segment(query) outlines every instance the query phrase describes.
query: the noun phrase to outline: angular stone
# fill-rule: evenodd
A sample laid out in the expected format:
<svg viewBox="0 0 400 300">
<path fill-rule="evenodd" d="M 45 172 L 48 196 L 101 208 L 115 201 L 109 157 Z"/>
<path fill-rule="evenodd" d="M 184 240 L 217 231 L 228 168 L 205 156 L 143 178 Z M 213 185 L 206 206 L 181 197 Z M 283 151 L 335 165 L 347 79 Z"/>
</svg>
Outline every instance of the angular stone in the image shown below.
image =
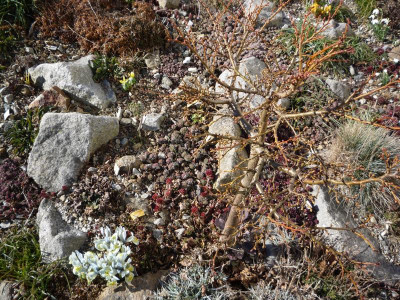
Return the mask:
<svg viewBox="0 0 400 300">
<path fill-rule="evenodd" d="M 255 81 L 263 76 L 263 72 L 266 68 L 266 64 L 262 61 L 259 59 L 255 57 L 249 57 L 249 58 L 242 60 L 239 66 L 239 72 L 247 77 L 248 76 L 251 80 Z"/>
<path fill-rule="evenodd" d="M 142 162 L 135 156 L 131 155 L 127 155 L 120 158 L 116 160 L 114 167 L 114 169 L 115 175 L 119 175 L 122 172 L 128 173 L 134 168 L 139 168 Z"/>
<path fill-rule="evenodd" d="M 213 121 L 212 121 L 210 126 L 209 127 L 209 133 L 219 135 L 238 137 L 242 136 L 241 135 L 241 131 L 240 126 L 236 123 L 232 117 L 223 115 L 221 116 L 214 116 Z M 228 113 L 224 110 L 220 110 L 221 114 L 225 114 Z"/>
<path fill-rule="evenodd" d="M 214 188 L 221 192 L 226 190 L 229 184 L 233 183 L 240 178 L 243 173 L 243 168 L 245 167 L 248 156 L 246 151 L 241 146 L 237 145 L 237 141 L 226 139 L 222 139 L 217 145 L 218 151 L 217 155 L 219 163 L 218 168 L 218 177 L 214 185 Z M 209 128 L 209 133 L 226 136 L 237 137 L 241 137 L 241 131 L 240 127 L 229 114 L 229 110 L 220 110 L 221 116 L 215 116 Z"/>
<path fill-rule="evenodd" d="M 74 251 L 79 249 L 84 243 L 87 237 L 86 233 L 75 229 L 70 226 L 63 220 L 61 215 L 50 199 L 43 199 L 38 210 L 36 222 L 39 229 L 39 242 L 43 260 L 44 262 L 49 263 L 67 257 Z"/>
<path fill-rule="evenodd" d="M 70 100 L 68 96 L 59 88 L 55 86 L 50 89 L 45 91 L 37 97 L 30 103 L 28 107 L 31 108 L 47 106 L 56 106 L 66 110 L 67 109 L 69 108 L 70 104 Z"/>
<path fill-rule="evenodd" d="M 263 71 L 266 67 L 264 62 L 254 57 L 249 58 L 245 59 L 239 64 L 239 72 L 243 75 L 250 80 L 255 83 L 263 76 Z M 262 104 L 265 100 L 263 96 L 257 95 L 249 95 L 243 92 L 232 92 L 233 96 L 237 100 L 244 99 L 247 95 L 247 100 L 251 109 L 260 106 L 256 104 Z M 225 70 L 220 74 L 219 79 L 228 85 L 231 85 L 233 81 L 233 70 Z M 251 89 L 251 88 L 242 77 L 236 76 L 234 87 L 242 89 Z M 215 87 L 215 93 L 225 93 L 229 90 L 217 83 Z"/>
<path fill-rule="evenodd" d="M 394 48 L 388 53 L 389 58 L 392 60 L 397 60 L 399 63 L 400 59 L 400 46 L 398 46 Z"/>
<path fill-rule="evenodd" d="M 340 81 L 330 79 L 326 79 L 326 83 L 332 91 L 340 100 L 344 100 L 348 98 L 350 96 L 351 92 L 351 86 L 347 84 Z"/>
<path fill-rule="evenodd" d="M 257 26 L 262 27 L 266 21 L 270 19 L 275 12 L 277 7 L 274 3 L 268 0 L 246 0 L 244 3 L 244 12 L 247 17 L 251 16 L 255 16 L 255 15 L 261 6 L 262 8 L 257 18 Z M 281 11 L 274 16 L 266 26 L 267 27 L 282 27 L 284 24 L 284 17 L 285 19 L 284 13 Z"/>
<path fill-rule="evenodd" d="M 277 103 L 277 106 L 285 110 L 290 108 L 290 99 L 286 98 L 281 98 L 283 99 L 279 99 Z"/>
<path fill-rule="evenodd" d="M 240 183 L 245 168 L 247 164 L 248 155 L 246 151 L 240 146 L 234 146 L 234 142 L 228 143 L 221 142 L 217 144 L 217 148 L 219 148 L 218 155 L 217 153 L 219 163 L 218 168 L 218 178 L 214 184 L 214 188 L 219 191 L 222 192 L 229 188 L 234 188 L 235 183 Z"/>
<path fill-rule="evenodd" d="M 160 270 L 156 273 L 148 273 L 144 275 L 139 277 L 135 277 L 129 285 L 125 283 L 115 286 L 106 287 L 98 298 L 98 300 L 138 300 L 151 299 L 153 293 L 151 292 L 155 291 L 162 277 L 168 274 L 168 270 Z"/>
<path fill-rule="evenodd" d="M 262 105 L 264 102 L 265 104 L 266 99 L 260 95 L 254 95 L 250 101 L 249 105 L 250 109 L 255 109 Z"/>
<path fill-rule="evenodd" d="M 57 86 L 79 100 L 95 106 L 101 109 L 107 107 L 112 103 L 116 101 L 116 97 L 109 84 L 106 80 L 101 84 L 94 82 L 93 78 L 93 74 L 89 64 L 94 58 L 94 56 L 90 55 L 73 62 L 46 63 L 28 69 L 29 74 L 36 85 L 43 88 L 44 90 L 48 90 L 55 86 Z"/>
<path fill-rule="evenodd" d="M 142 128 L 143 130 L 156 131 L 160 130 L 162 121 L 164 120 L 164 114 L 160 113 L 151 113 L 143 116 L 142 123 Z"/>
<path fill-rule="evenodd" d="M 148 69 L 157 69 L 159 66 L 161 62 L 159 54 L 159 50 L 157 50 L 151 53 L 147 53 L 144 57 L 145 63 Z"/>
<path fill-rule="evenodd" d="M 163 76 L 161 83 L 161 88 L 166 89 L 170 89 L 173 83 L 167 76 Z"/>
<path fill-rule="evenodd" d="M 347 253 L 349 257 L 357 261 L 373 264 L 366 264 L 365 267 L 376 279 L 387 282 L 392 282 L 400 280 L 400 266 L 394 265 L 388 262 L 379 250 L 379 244 L 374 237 L 372 237 L 366 229 L 357 229 L 356 231 L 364 236 L 376 250 L 375 251 L 366 243 L 364 239 L 350 231 L 327 229 L 324 235 L 328 244 L 338 251 Z M 324 227 L 349 228 L 354 228 L 358 227 L 355 222 L 347 211 L 329 196 L 328 189 L 324 187 L 313 186 L 315 199 L 315 204 L 318 210 L 317 214 L 317 218 L 319 222 L 318 227 Z"/>
<path fill-rule="evenodd" d="M 86 114 L 74 113 L 48 113 L 43 116 L 40 125 L 39 132 L 29 156 L 28 161 L 28 175 L 32 178 L 47 191 L 54 192 L 61 190 L 63 186 L 70 186 L 77 178 L 83 165 L 88 161 L 90 157 L 99 147 L 118 135 L 119 129 L 119 123 L 117 118 L 105 116 L 94 116 Z"/>
<path fill-rule="evenodd" d="M 5 280 L 0 283 L 0 299 L 3 300 L 13 300 L 14 288 L 15 283 L 8 281 Z"/>
<path fill-rule="evenodd" d="M 158 0 L 160 7 L 164 9 L 166 8 L 169 9 L 175 9 L 179 7 L 180 1 L 181 0 Z"/>
<path fill-rule="evenodd" d="M 323 26 L 325 26 L 324 30 L 320 33 L 321 35 L 330 39 L 337 39 L 342 36 L 346 30 L 346 26 L 347 28 L 346 36 L 348 37 L 353 36 L 355 35 L 353 30 L 352 30 L 350 26 L 347 26 L 347 23 L 339 23 L 334 20 L 331 20 L 328 24 L 324 23 L 322 24 L 318 24 L 317 27 L 320 28 Z"/>
</svg>

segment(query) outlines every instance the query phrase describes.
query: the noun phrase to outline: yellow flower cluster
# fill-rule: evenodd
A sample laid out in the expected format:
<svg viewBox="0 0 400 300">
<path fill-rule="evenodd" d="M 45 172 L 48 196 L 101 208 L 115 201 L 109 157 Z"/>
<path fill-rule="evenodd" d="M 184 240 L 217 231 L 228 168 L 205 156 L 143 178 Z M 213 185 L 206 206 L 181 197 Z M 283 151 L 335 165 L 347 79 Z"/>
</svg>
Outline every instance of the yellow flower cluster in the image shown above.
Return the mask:
<svg viewBox="0 0 400 300">
<path fill-rule="evenodd" d="M 316 1 L 315 1 L 310 8 L 310 10 L 316 17 L 320 17 L 320 16 L 324 17 L 329 16 L 330 13 L 332 9 L 332 5 L 325 4 L 319 3 Z"/>
<path fill-rule="evenodd" d="M 128 79 L 127 77 L 126 79 L 124 75 L 123 78 L 120 82 L 121 83 L 124 90 L 129 91 L 136 82 L 135 76 L 134 72 L 130 72 Z"/>
</svg>

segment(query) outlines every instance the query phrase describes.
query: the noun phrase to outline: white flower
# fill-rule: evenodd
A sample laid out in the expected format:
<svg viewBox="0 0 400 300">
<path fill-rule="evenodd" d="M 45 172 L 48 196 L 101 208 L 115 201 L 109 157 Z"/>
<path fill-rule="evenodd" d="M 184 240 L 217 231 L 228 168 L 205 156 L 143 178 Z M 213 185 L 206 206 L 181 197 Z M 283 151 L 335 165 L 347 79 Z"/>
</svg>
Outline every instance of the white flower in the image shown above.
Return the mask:
<svg viewBox="0 0 400 300">
<path fill-rule="evenodd" d="M 97 277 L 97 272 L 91 271 L 92 272 L 88 272 L 86 276 L 87 279 L 89 284 Z"/>
<path fill-rule="evenodd" d="M 375 76 L 379 76 L 381 74 L 377 72 L 376 74 L 375 72 Z"/>
<path fill-rule="evenodd" d="M 381 23 L 383 23 L 387 25 L 388 25 L 389 21 L 390 23 L 389 19 L 385 18 L 381 20 Z"/>
<path fill-rule="evenodd" d="M 131 273 L 130 273 L 125 276 L 125 280 L 128 284 L 129 283 L 133 280 L 134 275 Z"/>
<path fill-rule="evenodd" d="M 115 233 L 117 237 L 118 237 L 120 241 L 125 242 L 126 240 L 126 231 L 124 227 L 120 226 L 116 229 Z"/>
<path fill-rule="evenodd" d="M 395 58 L 394 57 L 393 61 L 396 65 L 399 61 L 399 59 Z"/>
<path fill-rule="evenodd" d="M 379 23 L 380 22 L 376 19 L 373 19 L 371 22 L 371 24 L 375 25 Z"/>
<path fill-rule="evenodd" d="M 377 8 L 373 10 L 372 15 L 378 15 L 380 13 L 379 8 L 378 10 Z"/>
<path fill-rule="evenodd" d="M 384 69 L 383 72 L 386 73 L 388 72 L 387 69 Z"/>
<path fill-rule="evenodd" d="M 110 237 L 111 235 L 111 231 L 109 227 L 107 225 L 104 229 L 103 226 L 100 230 L 103 236 L 106 237 Z"/>
<path fill-rule="evenodd" d="M 127 232 L 125 228 L 121 226 L 116 229 L 113 235 L 108 227 L 101 228 L 101 234 L 103 235 L 103 239 L 99 238 L 94 241 L 95 247 L 100 252 L 97 254 L 88 250 L 83 256 L 80 252 L 76 251 L 71 254 L 69 258 L 69 262 L 73 267 L 73 273 L 81 278 L 86 279 L 89 284 L 99 275 L 105 279 L 108 285 L 115 285 L 118 280 L 125 279 L 126 282 L 130 282 L 134 276 L 133 272 L 134 268 L 129 257 L 131 250 L 129 246 L 123 244 L 127 242 L 133 242 L 138 245 L 138 240 L 133 234 L 127 239 Z"/>
<path fill-rule="evenodd" d="M 95 248 L 100 251 L 104 251 L 107 250 L 107 246 L 105 242 L 103 241 L 105 240 L 96 240 L 95 242 L 94 240 Z"/>
</svg>

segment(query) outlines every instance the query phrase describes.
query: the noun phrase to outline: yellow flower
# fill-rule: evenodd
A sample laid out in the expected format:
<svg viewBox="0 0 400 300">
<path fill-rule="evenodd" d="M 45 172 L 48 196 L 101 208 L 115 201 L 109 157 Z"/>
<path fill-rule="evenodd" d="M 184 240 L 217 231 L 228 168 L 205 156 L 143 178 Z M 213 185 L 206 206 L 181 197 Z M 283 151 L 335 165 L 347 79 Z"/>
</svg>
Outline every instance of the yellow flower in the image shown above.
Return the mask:
<svg viewBox="0 0 400 300">
<path fill-rule="evenodd" d="M 120 80 L 121 85 L 122 84 L 124 84 L 128 81 L 127 80 L 124 75 L 122 80 Z"/>
<path fill-rule="evenodd" d="M 323 11 L 325 15 L 326 14 L 329 14 L 330 10 L 331 12 L 332 6 L 330 5 L 326 6 L 325 6 Z"/>
<path fill-rule="evenodd" d="M 319 7 L 318 3 L 315 2 L 315 4 L 314 2 L 310 9 L 313 14 L 317 14 L 318 9 L 319 11 Z"/>
</svg>

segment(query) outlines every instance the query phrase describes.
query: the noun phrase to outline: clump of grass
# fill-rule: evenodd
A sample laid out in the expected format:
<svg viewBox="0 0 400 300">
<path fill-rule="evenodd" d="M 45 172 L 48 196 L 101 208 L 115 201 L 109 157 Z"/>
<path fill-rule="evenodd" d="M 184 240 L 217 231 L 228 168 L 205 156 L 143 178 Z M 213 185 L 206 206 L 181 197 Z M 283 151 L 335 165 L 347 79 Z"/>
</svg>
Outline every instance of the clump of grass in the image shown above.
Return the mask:
<svg viewBox="0 0 400 300">
<path fill-rule="evenodd" d="M 20 290 L 23 295 L 21 298 L 34 299 L 50 299 L 51 295 L 48 294 L 47 290 L 52 277 L 53 276 L 60 273 L 61 269 L 57 263 L 47 265 L 41 264 L 41 253 L 37 233 L 32 229 L 14 229 L 7 235 L 1 239 L 0 248 L 0 280 L 9 280 L 17 282 Z"/>
<path fill-rule="evenodd" d="M 4 25 L 6 24 L 13 25 L 28 26 L 29 20 L 33 20 L 33 17 L 37 10 L 36 4 L 37 0 L 2 0 L 0 3 L 0 25 Z"/>
<path fill-rule="evenodd" d="M 4 134 L 7 140 L 13 147 L 13 152 L 17 155 L 25 155 L 29 153 L 32 147 L 37 135 L 39 131 L 39 124 L 41 119 L 45 113 L 49 111 L 49 108 L 38 108 L 34 110 L 28 110 L 25 116 L 21 119 L 16 121 L 13 127 L 12 127 Z"/>
<path fill-rule="evenodd" d="M 371 14 L 374 8 L 375 10 L 376 6 L 376 0 L 355 0 L 356 5 L 357 5 L 360 16 L 364 18 L 368 18 Z"/>
<path fill-rule="evenodd" d="M 193 300 L 197 299 L 206 300 L 216 300 L 229 299 L 229 295 L 226 284 L 216 289 L 215 285 L 226 281 L 226 277 L 221 273 L 213 273 L 211 269 L 202 267 L 203 266 L 196 265 L 183 269 L 176 273 L 170 274 L 168 280 L 165 282 L 160 290 L 156 292 L 155 299 L 159 300 L 166 299 L 187 299 Z"/>
<path fill-rule="evenodd" d="M 16 45 L 16 40 L 20 38 L 21 33 L 28 27 L 31 21 L 32 21 L 37 10 L 36 5 L 37 0 L 1 0 L 0 3 L 0 64 L 7 63 L 13 55 L 13 51 Z"/>
<path fill-rule="evenodd" d="M 342 45 L 340 50 L 345 50 L 345 52 L 333 56 L 330 60 L 325 62 L 322 67 L 322 71 L 331 71 L 337 74 L 345 73 L 349 72 L 349 65 L 367 64 L 372 62 L 376 59 L 376 55 L 371 48 L 358 37 L 346 37 Z M 323 37 L 320 38 L 304 45 L 303 52 L 310 56 L 335 43 L 335 40 Z M 285 50 L 288 55 L 292 55 L 295 53 L 297 45 L 296 46 L 295 32 L 293 28 L 283 29 L 280 40 L 285 46 Z M 308 29 L 306 29 L 310 36 L 314 35 L 315 29 L 309 25 Z M 301 23 L 298 23 L 298 28 L 300 31 Z"/>
<path fill-rule="evenodd" d="M 361 180 L 366 179 L 372 176 L 376 177 L 384 175 L 387 170 L 386 163 L 391 162 L 396 159 L 400 152 L 400 140 L 385 129 L 352 121 L 342 125 L 338 128 L 330 151 L 329 160 L 338 164 L 350 166 L 353 171 L 348 177 L 357 180 Z M 371 210 L 378 216 L 382 216 L 388 210 L 395 208 L 395 201 L 390 190 L 377 182 L 371 182 L 361 186 L 357 185 L 350 186 L 349 189 L 351 195 L 349 205 L 355 205 L 359 206 L 358 210 L 362 215 Z"/>
<path fill-rule="evenodd" d="M 129 107 L 129 109 L 132 113 L 134 117 L 138 118 L 144 113 L 145 109 L 144 104 L 142 102 L 138 101 L 136 102 L 131 102 L 128 107 Z"/>
<path fill-rule="evenodd" d="M 5 25 L 7 26 L 0 26 L 0 63 L 4 63 L 8 60 L 9 60 L 15 47 L 16 43 L 16 37 L 14 32 L 11 26 Z"/>
</svg>

